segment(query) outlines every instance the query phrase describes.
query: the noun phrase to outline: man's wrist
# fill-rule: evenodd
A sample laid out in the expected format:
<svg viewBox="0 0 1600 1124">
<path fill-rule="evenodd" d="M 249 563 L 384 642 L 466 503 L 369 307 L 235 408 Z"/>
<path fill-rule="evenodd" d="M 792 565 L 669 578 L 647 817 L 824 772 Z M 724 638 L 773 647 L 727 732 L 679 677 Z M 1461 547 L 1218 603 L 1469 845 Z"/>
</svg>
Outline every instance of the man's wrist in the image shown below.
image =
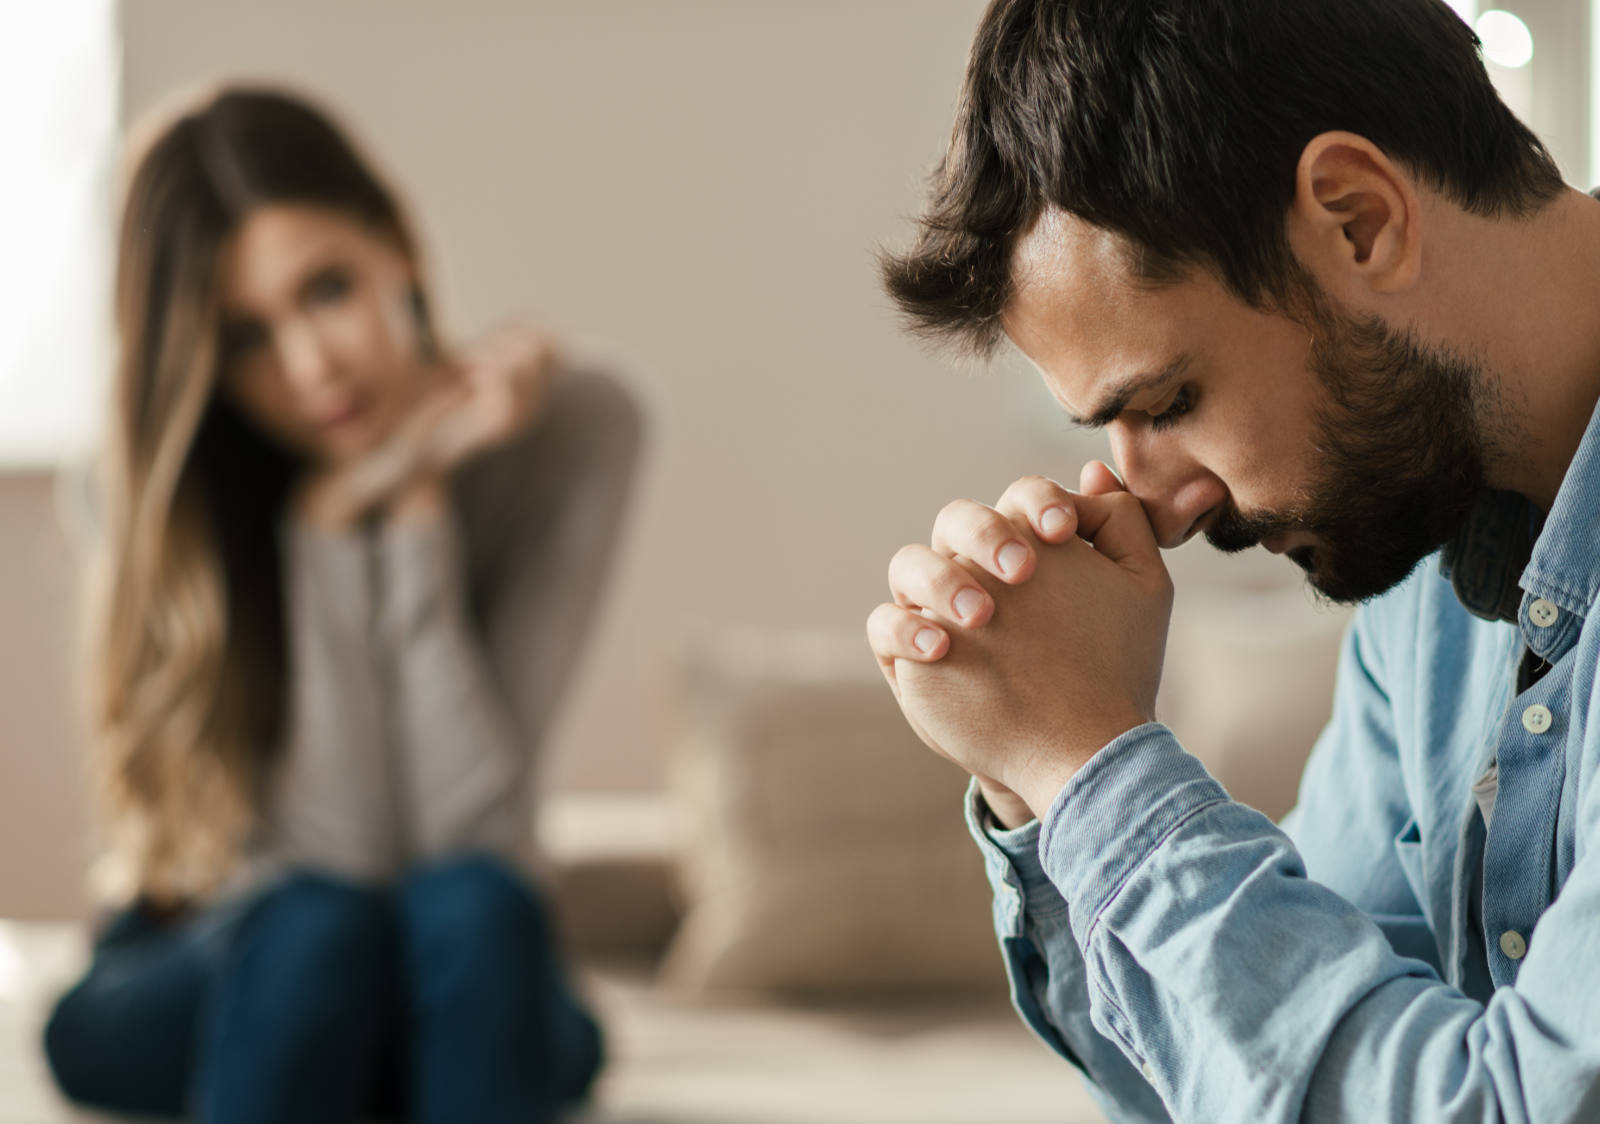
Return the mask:
<svg viewBox="0 0 1600 1124">
<path fill-rule="evenodd" d="M 992 782 L 980 777 L 977 782 L 982 799 L 994 820 L 1007 830 L 1015 829 L 1036 817 L 1026 802 L 1014 793 Z"/>
<path fill-rule="evenodd" d="M 1030 816 L 1043 821 L 1061 791 L 1072 779 L 1087 760 L 1077 762 L 1061 761 L 1043 762 L 1030 771 L 1027 780 L 1018 786 L 1019 794 L 1028 807 Z"/>
<path fill-rule="evenodd" d="M 1093 746 L 1086 751 L 1037 755 L 1019 775 L 1012 789 L 1026 804 L 1034 817 L 1043 820 L 1062 790 L 1094 756 L 1124 734 L 1147 723 L 1149 719 L 1130 714 L 1121 721 L 1107 724 L 1107 734 L 1092 736 Z"/>
</svg>

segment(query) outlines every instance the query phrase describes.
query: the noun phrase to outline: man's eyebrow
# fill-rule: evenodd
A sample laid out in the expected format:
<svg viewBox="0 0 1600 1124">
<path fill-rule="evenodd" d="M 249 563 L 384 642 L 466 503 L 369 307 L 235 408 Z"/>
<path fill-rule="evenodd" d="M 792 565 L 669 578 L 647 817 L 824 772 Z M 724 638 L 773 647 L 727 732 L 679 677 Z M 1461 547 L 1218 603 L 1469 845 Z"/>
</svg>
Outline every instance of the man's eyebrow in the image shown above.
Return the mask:
<svg viewBox="0 0 1600 1124">
<path fill-rule="evenodd" d="M 1157 371 L 1138 374 L 1125 379 L 1101 404 L 1085 417 L 1069 416 L 1073 424 L 1083 428 L 1096 429 L 1103 428 L 1123 413 L 1135 396 L 1156 388 L 1180 376 L 1190 364 L 1191 356 L 1186 353 L 1177 357 L 1165 367 Z"/>
</svg>

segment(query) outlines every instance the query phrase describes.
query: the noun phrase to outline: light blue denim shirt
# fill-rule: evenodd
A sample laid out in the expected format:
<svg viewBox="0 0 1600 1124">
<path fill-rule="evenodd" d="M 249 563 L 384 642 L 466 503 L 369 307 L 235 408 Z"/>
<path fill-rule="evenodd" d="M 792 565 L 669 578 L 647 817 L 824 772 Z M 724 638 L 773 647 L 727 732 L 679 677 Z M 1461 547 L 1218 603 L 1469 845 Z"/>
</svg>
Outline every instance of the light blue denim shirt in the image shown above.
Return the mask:
<svg viewBox="0 0 1600 1124">
<path fill-rule="evenodd" d="M 1487 495 L 1454 543 L 1395 589 L 1358 609 L 1343 645 L 1333 717 L 1310 758 L 1295 808 L 1280 827 L 1232 800 L 1162 724 L 1145 724 L 1110 743 L 1063 789 L 1041 822 L 1002 832 L 970 791 L 967 815 L 995 891 L 994 917 L 1020 1014 L 1047 1043 L 1082 1069 L 1112 1119 L 1212 1122 L 1343 1121 L 1600 1121 L 1600 856 L 1588 853 L 1600 838 L 1600 621 L 1592 619 L 1600 584 L 1600 411 L 1595 414 L 1546 520 L 1519 496 Z M 1487 824 L 1471 788 L 1492 762 L 1500 779 Z M 1518 694 L 1525 648 L 1550 668 Z"/>
</svg>

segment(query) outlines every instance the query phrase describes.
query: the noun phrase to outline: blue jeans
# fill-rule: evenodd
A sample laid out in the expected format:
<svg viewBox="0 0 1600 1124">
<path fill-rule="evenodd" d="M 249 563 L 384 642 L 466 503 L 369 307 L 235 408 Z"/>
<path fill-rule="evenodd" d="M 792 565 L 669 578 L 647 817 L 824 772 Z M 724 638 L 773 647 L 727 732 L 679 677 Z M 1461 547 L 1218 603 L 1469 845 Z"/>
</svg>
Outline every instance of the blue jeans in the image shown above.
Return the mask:
<svg viewBox="0 0 1600 1124">
<path fill-rule="evenodd" d="M 164 923 L 139 906 L 119 916 L 99 939 L 88 974 L 59 1000 L 45 1030 L 45 1050 L 59 1086 L 71 1100 L 113 1111 L 173 1114 L 219 1124 L 344 1123 L 377 1113 L 427 1124 L 460 1121 L 542 1124 L 585 1095 L 601 1063 L 601 1032 L 564 983 L 543 903 L 518 876 L 490 857 L 466 857 L 418 870 L 393 890 L 362 887 L 322 874 L 298 873 L 246 903 Z"/>
</svg>

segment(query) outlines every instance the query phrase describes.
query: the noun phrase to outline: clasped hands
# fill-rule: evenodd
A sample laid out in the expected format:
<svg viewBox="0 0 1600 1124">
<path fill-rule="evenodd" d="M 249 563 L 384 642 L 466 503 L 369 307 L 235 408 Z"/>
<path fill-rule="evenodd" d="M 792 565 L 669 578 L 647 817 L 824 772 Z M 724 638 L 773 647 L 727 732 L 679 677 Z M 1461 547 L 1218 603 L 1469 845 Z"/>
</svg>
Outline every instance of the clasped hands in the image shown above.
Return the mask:
<svg viewBox="0 0 1600 1124">
<path fill-rule="evenodd" d="M 927 745 L 975 776 L 993 813 L 1007 827 L 1044 814 L 1067 781 L 1102 748 L 1121 734 L 1153 719 L 1174 589 L 1143 507 L 1104 464 L 1093 462 L 1085 468 L 1077 494 L 1044 477 L 1026 477 L 1012 484 L 993 508 L 965 499 L 944 507 L 935 522 L 930 545 L 912 544 L 895 553 L 888 572 L 893 601 L 874 608 L 866 624 L 869 642 L 910 726 Z"/>
<path fill-rule="evenodd" d="M 298 514 L 314 526 L 345 527 L 376 511 L 400 520 L 435 518 L 444 505 L 442 480 L 450 471 L 478 454 L 504 444 L 528 428 L 541 410 L 549 384 L 560 364 L 553 340 L 539 331 L 514 324 L 493 333 L 458 354 L 429 365 L 420 375 L 414 403 L 382 443 L 371 451 L 348 462 L 326 467 L 308 476 L 295 500 Z"/>
</svg>

